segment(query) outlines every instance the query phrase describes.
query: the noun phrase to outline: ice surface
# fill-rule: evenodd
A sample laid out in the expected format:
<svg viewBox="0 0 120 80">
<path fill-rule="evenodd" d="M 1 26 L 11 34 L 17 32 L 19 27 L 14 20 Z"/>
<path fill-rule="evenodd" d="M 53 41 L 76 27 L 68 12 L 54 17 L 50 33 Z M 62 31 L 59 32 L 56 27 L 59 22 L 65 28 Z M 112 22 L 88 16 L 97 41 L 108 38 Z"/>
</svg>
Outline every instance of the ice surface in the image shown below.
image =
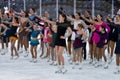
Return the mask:
<svg viewBox="0 0 120 80">
<path fill-rule="evenodd" d="M 24 58 L 23 54 L 20 54 L 20 58 L 16 60 L 10 60 L 10 50 L 9 52 L 5 54 L 7 55 L 0 55 L 0 80 L 120 80 L 120 74 L 115 75 L 114 73 L 113 75 L 113 73 L 115 69 L 115 58 L 114 61 L 110 64 L 108 69 L 104 69 L 103 67 L 95 68 L 91 65 L 89 64 L 89 60 L 85 61 L 83 61 L 83 66 L 82 70 L 74 69 L 72 69 L 72 67 L 68 62 L 68 58 L 66 54 L 64 54 L 65 60 L 65 64 L 66 64 L 65 66 L 67 70 L 68 68 L 68 72 L 67 73 L 63 75 L 64 74 L 55 74 L 55 70 L 58 68 L 55 66 L 51 66 L 47 61 L 47 59 L 42 59 L 38 57 L 38 61 L 37 63 L 33 63 L 29 62 L 31 58 L 31 57 L 30 53 L 29 56 L 26 58 Z M 40 51 L 38 54 L 39 54 L 38 56 L 40 55 Z"/>
</svg>

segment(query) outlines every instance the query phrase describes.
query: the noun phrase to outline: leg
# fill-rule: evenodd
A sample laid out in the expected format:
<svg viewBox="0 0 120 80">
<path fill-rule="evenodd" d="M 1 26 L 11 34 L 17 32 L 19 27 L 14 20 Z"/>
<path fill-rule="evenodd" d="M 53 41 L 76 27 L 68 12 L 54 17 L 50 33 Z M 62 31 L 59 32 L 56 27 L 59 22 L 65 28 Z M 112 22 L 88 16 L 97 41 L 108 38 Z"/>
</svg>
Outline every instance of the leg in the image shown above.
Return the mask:
<svg viewBox="0 0 120 80">
<path fill-rule="evenodd" d="M 13 43 L 13 49 L 15 52 L 15 56 L 18 56 L 19 58 L 19 53 L 18 55 L 17 50 L 15 46 L 15 44 L 16 40 L 14 40 Z"/>
<path fill-rule="evenodd" d="M 34 46 L 31 46 L 30 49 L 33 60 L 34 59 L 34 55 L 33 50 Z"/>
<path fill-rule="evenodd" d="M 84 45 L 82 49 L 82 53 L 85 61 L 86 59 L 86 43 L 84 43 Z"/>
<path fill-rule="evenodd" d="M 37 59 L 37 46 L 34 46 L 34 58 Z"/>
<path fill-rule="evenodd" d="M 110 41 L 110 48 L 111 46 L 110 56 L 112 59 L 113 55 L 115 46 L 115 42 L 114 41 Z"/>
<path fill-rule="evenodd" d="M 71 54 L 71 41 L 69 41 L 68 44 L 68 50 L 70 56 Z"/>
<path fill-rule="evenodd" d="M 40 57 L 42 57 L 44 52 L 44 44 L 45 43 L 41 42 L 42 53 L 41 53 Z"/>
<path fill-rule="evenodd" d="M 64 58 L 62 54 L 63 54 L 64 48 L 65 47 L 59 46 L 58 52 L 57 55 L 58 53 L 59 63 L 58 61 L 59 65 L 64 65 Z"/>
</svg>

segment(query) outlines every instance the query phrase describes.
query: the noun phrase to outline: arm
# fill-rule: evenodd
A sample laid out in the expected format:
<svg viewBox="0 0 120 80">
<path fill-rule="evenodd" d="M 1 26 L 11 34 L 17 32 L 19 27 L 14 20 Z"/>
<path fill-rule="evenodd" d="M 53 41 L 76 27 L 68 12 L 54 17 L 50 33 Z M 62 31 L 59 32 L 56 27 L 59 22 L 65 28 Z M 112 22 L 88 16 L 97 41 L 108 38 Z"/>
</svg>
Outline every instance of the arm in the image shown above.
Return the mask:
<svg viewBox="0 0 120 80">
<path fill-rule="evenodd" d="M 71 18 L 68 16 L 67 15 L 67 20 L 71 21 L 75 21 L 75 19 Z"/>
<path fill-rule="evenodd" d="M 107 33 L 111 32 L 110 31 L 110 27 L 105 23 L 103 23 L 104 25 L 107 29 Z"/>
<path fill-rule="evenodd" d="M 82 15 L 80 16 L 86 21 L 92 24 L 96 24 L 96 21 L 90 20 L 86 18 Z"/>
<path fill-rule="evenodd" d="M 86 40 L 88 37 L 86 33 L 82 30 L 78 30 L 80 31 L 76 31 L 80 34 L 83 35 L 83 36 Z"/>
<path fill-rule="evenodd" d="M 48 24 L 56 25 L 56 22 L 48 20 L 44 17 L 44 18 L 40 16 L 39 18 L 44 21 L 50 23 Z"/>
<path fill-rule="evenodd" d="M 86 30 L 88 28 L 88 24 L 87 26 L 86 24 L 82 19 L 81 23 L 84 27 Z"/>
<path fill-rule="evenodd" d="M 28 18 L 27 21 L 27 22 L 30 23 L 30 26 L 25 28 L 27 28 L 30 29 L 33 25 L 32 20 L 31 22 Z"/>
<path fill-rule="evenodd" d="M 4 28 L 4 31 L 1 33 L 4 34 L 7 30 L 9 28 L 6 28 L 8 27 L 3 24 L 0 25 L 0 26 Z"/>
<path fill-rule="evenodd" d="M 59 38 L 64 39 L 65 39 L 69 37 L 72 33 L 72 31 L 70 27 L 67 28 L 67 29 L 69 32 L 69 34 L 65 36 L 62 36 Z"/>
</svg>

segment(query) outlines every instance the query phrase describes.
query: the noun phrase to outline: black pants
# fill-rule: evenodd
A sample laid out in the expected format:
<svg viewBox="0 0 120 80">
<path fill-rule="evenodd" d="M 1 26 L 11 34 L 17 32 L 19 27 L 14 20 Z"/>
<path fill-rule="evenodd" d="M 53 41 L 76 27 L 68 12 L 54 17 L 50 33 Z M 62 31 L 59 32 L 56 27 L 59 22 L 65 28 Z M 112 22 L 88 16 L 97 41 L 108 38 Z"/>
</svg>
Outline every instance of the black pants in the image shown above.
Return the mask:
<svg viewBox="0 0 120 80">
<path fill-rule="evenodd" d="M 83 43 L 82 55 L 83 55 L 84 60 L 86 60 L 86 43 L 87 42 Z"/>
</svg>

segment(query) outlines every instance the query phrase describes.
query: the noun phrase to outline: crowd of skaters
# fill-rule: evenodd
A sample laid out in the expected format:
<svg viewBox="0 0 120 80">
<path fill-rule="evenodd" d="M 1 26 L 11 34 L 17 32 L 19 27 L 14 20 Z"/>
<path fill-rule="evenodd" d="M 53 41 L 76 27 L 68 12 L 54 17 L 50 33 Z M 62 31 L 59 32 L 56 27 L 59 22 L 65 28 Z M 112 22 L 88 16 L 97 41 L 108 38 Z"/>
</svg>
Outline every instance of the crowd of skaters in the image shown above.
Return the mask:
<svg viewBox="0 0 120 80">
<path fill-rule="evenodd" d="M 91 16 L 91 12 L 87 10 L 85 11 L 85 15 L 82 14 L 78 12 L 75 15 L 71 14 L 66 14 L 64 10 L 63 9 L 59 10 L 59 17 L 58 19 L 54 19 L 50 18 L 48 11 L 45 11 L 45 15 L 41 16 L 36 14 L 35 9 L 31 8 L 27 11 L 25 11 L 21 10 L 21 12 L 17 12 L 13 10 L 10 10 L 6 12 L 0 10 L 0 37 L 1 47 L 0 51 L 1 55 L 6 55 L 4 54 L 8 52 L 8 48 L 10 45 L 10 51 L 11 55 L 10 60 L 19 59 L 20 55 L 18 54 L 23 53 L 24 53 L 24 57 L 26 57 L 31 54 L 31 58 L 30 62 L 36 63 L 37 61 L 37 56 L 38 56 L 43 59 L 48 59 L 49 62 L 50 60 L 50 65 L 58 66 L 58 69 L 54 72 L 57 73 L 66 73 L 67 71 L 64 60 L 67 57 L 63 57 L 63 53 L 65 52 L 65 54 L 69 55 L 69 59 L 68 61 L 71 66 L 72 64 L 72 69 L 78 68 L 80 70 L 83 68 L 81 63 L 89 58 L 89 64 L 94 66 L 96 68 L 103 66 L 104 69 L 108 69 L 109 67 L 114 58 L 116 59 L 116 68 L 114 72 L 116 74 L 120 73 L 120 16 L 119 11 L 115 16 L 114 18 L 109 17 L 111 16 L 106 16 L 105 20 L 103 20 L 103 16 L 100 14 L 96 15 L 93 19 Z M 40 46 L 41 53 L 37 51 L 37 48 L 39 44 Z M 87 55 L 87 50 L 86 46 L 88 43 L 89 51 Z M 115 58 L 114 56 L 114 52 L 116 56 Z M 106 51 L 107 49 L 107 53 L 106 55 Z M 40 53 L 40 55 L 36 54 Z M 11 45 L 7 44 L 10 43 Z"/>
</svg>

